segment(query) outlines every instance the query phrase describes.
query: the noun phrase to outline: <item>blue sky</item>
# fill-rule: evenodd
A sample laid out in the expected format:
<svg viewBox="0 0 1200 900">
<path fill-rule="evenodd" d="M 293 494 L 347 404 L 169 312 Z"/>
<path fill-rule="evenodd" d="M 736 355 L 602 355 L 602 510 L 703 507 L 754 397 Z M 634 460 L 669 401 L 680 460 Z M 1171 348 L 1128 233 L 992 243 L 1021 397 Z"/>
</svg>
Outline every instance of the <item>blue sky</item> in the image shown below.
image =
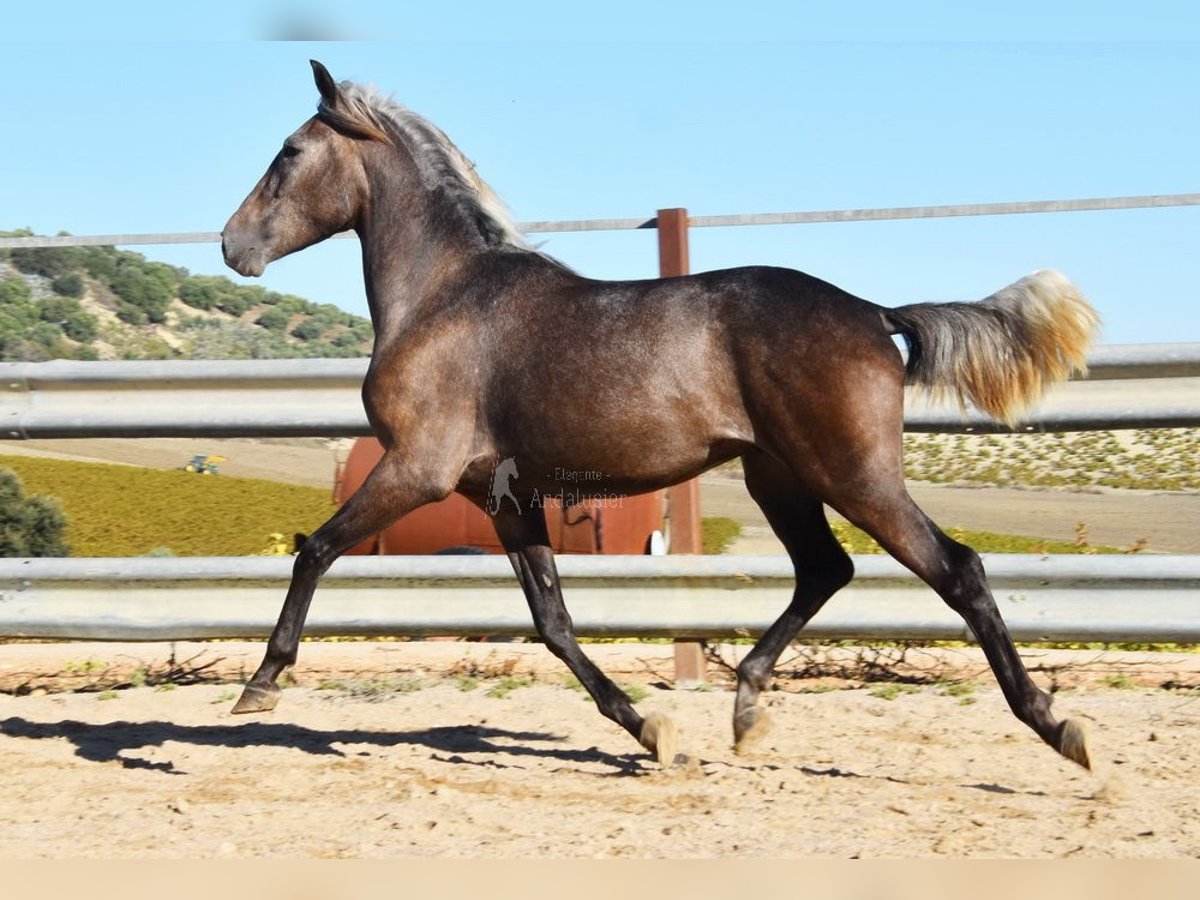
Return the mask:
<svg viewBox="0 0 1200 900">
<path fill-rule="evenodd" d="M 795 5 L 750 3 L 739 9 L 762 11 L 723 31 L 693 23 L 681 37 L 658 6 L 633 28 L 610 4 L 608 18 L 574 18 L 559 5 L 558 30 L 588 40 L 555 40 L 548 25 L 522 43 L 512 23 L 469 16 L 454 40 L 444 40 L 444 23 L 429 15 L 409 25 L 410 40 L 362 43 L 174 42 L 5 43 L 0 50 L 0 79 L 22 89 L 7 93 L 0 146 L 0 227 L 88 233 L 219 230 L 290 132 L 312 113 L 317 97 L 306 60 L 320 58 L 337 77 L 374 83 L 444 128 L 522 221 L 652 216 L 657 207 L 685 206 L 695 215 L 1179 193 L 1200 191 L 1200 45 L 1192 43 L 1022 41 L 1012 18 L 943 23 L 937 42 L 907 43 L 879 39 L 884 22 L 856 28 L 804 18 Z M 881 303 L 978 298 L 1036 268 L 1057 267 L 1077 281 L 1106 318 L 1105 342 L 1200 340 L 1196 285 L 1200 282 L 1200 207 L 853 224 L 692 229 L 693 269 L 763 263 L 797 267 Z M 365 313 L 356 242 L 338 240 L 271 265 L 261 283 Z M 657 265 L 653 231 L 541 236 L 547 250 L 591 277 L 651 277 Z M 370 30 L 356 7 L 334 24 L 296 5 L 244 13 L 237 27 L 212 12 L 199 19 L 153 20 L 168 35 L 263 37 L 287 26 L 358 35 Z M 199 272 L 226 274 L 216 245 L 130 248 Z M 1092 19 L 1087 37 L 1155 37 L 1164 21 L 1149 15 L 1108 34 Z M 803 32 L 834 38 L 855 33 L 870 41 L 748 40 L 765 34 L 786 39 Z M 1066 37 L 1063 15 L 1043 12 L 1042 24 Z M 37 22 L 16 22 L 13 34 L 38 36 Z M 58 33 L 70 37 L 84 21 L 73 17 Z M 401 26 L 394 11 L 374 36 Z M 106 38 L 111 17 L 88 34 Z M 920 29 L 896 27 L 903 37 L 919 36 Z M 1191 21 L 1170 30 L 1185 37 Z M 1004 39 L 978 43 L 979 33 Z"/>
</svg>

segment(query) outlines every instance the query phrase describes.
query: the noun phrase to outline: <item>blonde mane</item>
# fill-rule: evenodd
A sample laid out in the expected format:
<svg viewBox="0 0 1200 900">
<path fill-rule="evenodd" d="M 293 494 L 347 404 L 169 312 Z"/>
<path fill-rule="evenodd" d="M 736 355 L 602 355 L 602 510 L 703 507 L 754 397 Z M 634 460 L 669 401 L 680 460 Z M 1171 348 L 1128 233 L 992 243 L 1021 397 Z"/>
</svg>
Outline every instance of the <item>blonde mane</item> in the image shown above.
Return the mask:
<svg viewBox="0 0 1200 900">
<path fill-rule="evenodd" d="M 408 150 L 417 166 L 423 183 L 430 190 L 442 189 L 467 220 L 477 225 L 486 243 L 524 249 L 532 249 L 501 199 L 478 174 L 473 163 L 435 125 L 373 88 L 344 81 L 339 84 L 339 104 L 331 108 L 323 100 L 318 107 L 318 116 L 336 128 L 354 135 L 388 143 L 398 140 Z"/>
</svg>

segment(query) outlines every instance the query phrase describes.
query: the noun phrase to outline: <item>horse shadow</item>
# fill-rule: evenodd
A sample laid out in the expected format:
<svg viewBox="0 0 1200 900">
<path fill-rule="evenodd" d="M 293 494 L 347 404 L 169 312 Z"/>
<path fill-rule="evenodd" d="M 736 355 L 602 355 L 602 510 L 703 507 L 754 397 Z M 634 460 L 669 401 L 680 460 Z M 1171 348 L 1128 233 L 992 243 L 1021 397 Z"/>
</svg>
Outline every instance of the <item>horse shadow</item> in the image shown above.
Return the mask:
<svg viewBox="0 0 1200 900">
<path fill-rule="evenodd" d="M 337 745 L 378 747 L 422 746 L 434 751 L 435 760 L 497 769 L 519 766 L 522 759 L 552 759 L 575 764 L 598 764 L 608 767 L 607 775 L 638 775 L 649 771 L 647 756 L 608 754 L 595 747 L 582 750 L 559 746 L 566 738 L 546 732 L 518 731 L 474 725 L 442 726 L 403 732 L 387 732 L 358 729 L 319 730 L 289 723 L 253 722 L 235 725 L 185 725 L 160 720 L 136 722 L 120 721 L 98 724 L 69 720 L 45 723 L 12 716 L 0 722 L 0 736 L 30 740 L 67 739 L 75 748 L 75 755 L 92 763 L 116 762 L 126 769 L 145 769 L 172 775 L 188 775 L 171 761 L 158 762 L 127 754 L 173 742 L 193 745 L 234 748 L 269 747 L 299 750 L 313 755 L 339 757 L 370 755 L 368 751 L 343 749 Z M 486 754 L 486 760 L 471 759 L 463 754 Z"/>
</svg>

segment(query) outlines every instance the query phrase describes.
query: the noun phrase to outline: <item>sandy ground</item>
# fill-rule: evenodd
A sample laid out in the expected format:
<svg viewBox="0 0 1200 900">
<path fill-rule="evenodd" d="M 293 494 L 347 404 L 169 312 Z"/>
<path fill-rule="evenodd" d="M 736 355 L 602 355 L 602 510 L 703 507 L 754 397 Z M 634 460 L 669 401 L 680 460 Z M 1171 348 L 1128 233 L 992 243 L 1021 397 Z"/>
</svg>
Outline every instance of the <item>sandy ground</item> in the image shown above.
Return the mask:
<svg viewBox="0 0 1200 900">
<path fill-rule="evenodd" d="M 1085 522 L 1091 543 L 1128 548 L 1144 538 L 1151 552 L 1200 554 L 1200 494 L 1106 490 L 1070 491 L 976 488 L 910 483 L 910 491 L 925 511 L 943 527 L 958 527 L 1071 541 L 1076 538 L 1076 525 Z M 0 442 L 0 461 L 4 454 L 28 454 L 166 468 L 178 467 L 197 454 L 224 455 L 221 472 L 233 477 L 251 477 L 331 488 L 336 460 L 347 455 L 351 441 L 312 439 L 242 439 L 204 440 L 161 438 L 132 440 L 79 439 Z M 704 515 L 732 517 L 743 524 L 744 532 L 729 552 L 754 555 L 784 552 L 762 515 L 745 490 L 739 473 L 726 471 L 707 473 L 702 480 L 702 506 Z"/>
<path fill-rule="evenodd" d="M 729 747 L 730 694 L 721 683 L 704 692 L 655 688 L 668 648 L 603 645 L 590 648 L 623 681 L 650 685 L 638 708 L 673 716 L 695 764 L 662 771 L 580 693 L 567 688 L 543 648 L 530 645 L 424 644 L 304 646 L 295 686 L 272 714 L 251 718 L 230 716 L 232 686 L 209 683 L 161 691 L 150 686 L 111 693 L 41 693 L 0 696 L 0 857 L 607 857 L 967 857 L 1184 857 L 1200 855 L 1200 714 L 1194 658 L 1155 659 L 1152 681 L 1172 672 L 1194 686 L 1111 688 L 1086 679 L 1057 693 L 1056 709 L 1085 722 L 1097 771 L 1088 773 L 1062 760 L 1011 717 L 989 679 L 969 694 L 932 684 L 916 688 L 793 681 L 765 696 L 776 727 L 754 758 L 738 757 Z M 111 645 L 44 649 L 3 648 L 10 680 L 17 665 L 51 668 L 51 658 L 111 662 Z M 308 686 L 317 673 L 355 664 L 359 678 L 331 691 Z M 534 683 L 497 697 L 498 675 L 540 671 Z M 260 647 L 209 645 L 231 661 Z M 367 676 L 395 678 L 392 690 L 369 693 Z M 966 669 L 980 662 L 961 651 Z M 844 690 L 812 691 L 817 683 Z"/>
</svg>

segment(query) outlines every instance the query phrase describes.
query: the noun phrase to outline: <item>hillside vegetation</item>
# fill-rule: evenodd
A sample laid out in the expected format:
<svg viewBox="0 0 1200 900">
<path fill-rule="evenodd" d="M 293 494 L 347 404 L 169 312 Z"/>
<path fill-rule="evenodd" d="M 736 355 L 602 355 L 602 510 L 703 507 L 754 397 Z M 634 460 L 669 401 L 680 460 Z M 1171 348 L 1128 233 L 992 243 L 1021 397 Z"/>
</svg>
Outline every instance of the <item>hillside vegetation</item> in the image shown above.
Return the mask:
<svg viewBox="0 0 1200 900">
<path fill-rule="evenodd" d="M 997 435 L 946 435 L 910 434 L 905 436 L 905 473 L 907 478 L 936 483 L 1082 489 L 1103 487 L 1145 490 L 1200 491 L 1200 428 L 1179 428 L 1077 433 L 1049 433 Z"/>
<path fill-rule="evenodd" d="M 234 359 L 295 357 L 348 357 L 369 355 L 373 337 L 370 321 L 328 304 L 318 304 L 293 295 L 277 293 L 256 285 L 239 285 L 224 277 L 195 275 L 182 268 L 148 260 L 140 254 L 107 247 L 63 247 L 59 248 L 0 248 L 0 361 L 40 361 L 52 359 L 162 359 L 179 358 Z M 29 236 L 30 231 L 0 232 L 2 236 Z"/>
<path fill-rule="evenodd" d="M 237 479 L 117 465 L 0 455 L 0 467 L 17 473 L 27 493 L 56 496 L 67 521 L 66 540 L 74 557 L 137 556 L 166 551 L 177 556 L 231 556 L 259 554 L 271 541 L 270 534 L 310 533 L 334 512 L 329 490 L 253 479 Z"/>
</svg>

